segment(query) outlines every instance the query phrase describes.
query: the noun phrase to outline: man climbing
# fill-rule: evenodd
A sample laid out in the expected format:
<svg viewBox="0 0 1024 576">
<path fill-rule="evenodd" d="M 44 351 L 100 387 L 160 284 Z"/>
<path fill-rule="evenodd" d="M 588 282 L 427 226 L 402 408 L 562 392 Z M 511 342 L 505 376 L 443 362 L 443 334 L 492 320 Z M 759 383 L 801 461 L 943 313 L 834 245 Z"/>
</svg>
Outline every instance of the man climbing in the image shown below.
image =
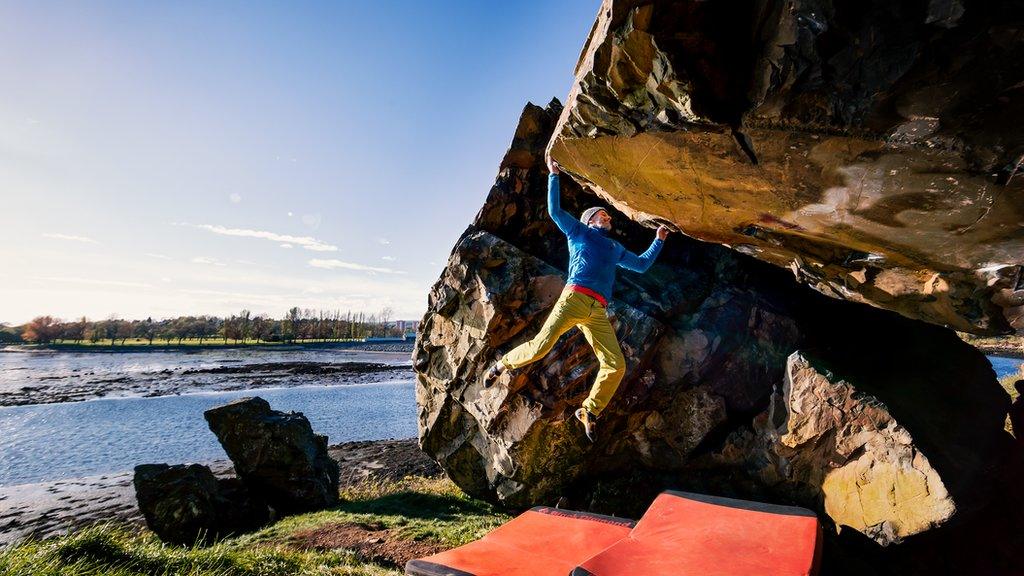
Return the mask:
<svg viewBox="0 0 1024 576">
<path fill-rule="evenodd" d="M 625 373 L 625 359 L 607 315 L 606 307 L 611 295 L 617 266 L 642 273 L 648 270 L 656 258 L 670 230 L 667 226 L 660 226 L 650 247 L 639 257 L 608 236 L 612 226 L 611 217 L 604 208 L 594 207 L 586 209 L 578 221 L 560 207 L 559 165 L 548 156 L 547 162 L 550 173 L 548 183 L 548 212 L 558 227 L 567 237 L 569 250 L 569 275 L 567 284 L 538 334 L 506 354 L 485 372 L 485 384 L 489 386 L 507 370 L 514 370 L 543 358 L 551 349 L 562 334 L 575 326 L 581 330 L 599 360 L 600 368 L 589 395 L 575 413 L 589 439 L 594 442 L 597 419 L 614 394 Z"/>
</svg>

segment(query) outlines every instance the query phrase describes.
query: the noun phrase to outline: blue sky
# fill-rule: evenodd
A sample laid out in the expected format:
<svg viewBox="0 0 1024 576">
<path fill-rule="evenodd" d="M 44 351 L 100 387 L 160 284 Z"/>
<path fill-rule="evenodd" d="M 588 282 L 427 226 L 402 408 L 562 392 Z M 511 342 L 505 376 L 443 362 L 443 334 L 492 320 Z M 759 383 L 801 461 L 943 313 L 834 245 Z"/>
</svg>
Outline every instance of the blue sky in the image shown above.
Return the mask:
<svg viewBox="0 0 1024 576">
<path fill-rule="evenodd" d="M 416 319 L 425 311 L 427 291 L 440 274 L 450 249 L 485 199 L 524 105 L 567 96 L 575 63 L 598 9 L 598 0 L 495 2 L 382 2 L 271 3 L 155 2 L 0 2 L 0 172 L 0 321 L 17 324 L 39 315 L 140 318 L 200 314 L 226 315 L 245 308 L 279 317 L 291 306 L 373 312 L 390 305 L 398 318 Z"/>
</svg>

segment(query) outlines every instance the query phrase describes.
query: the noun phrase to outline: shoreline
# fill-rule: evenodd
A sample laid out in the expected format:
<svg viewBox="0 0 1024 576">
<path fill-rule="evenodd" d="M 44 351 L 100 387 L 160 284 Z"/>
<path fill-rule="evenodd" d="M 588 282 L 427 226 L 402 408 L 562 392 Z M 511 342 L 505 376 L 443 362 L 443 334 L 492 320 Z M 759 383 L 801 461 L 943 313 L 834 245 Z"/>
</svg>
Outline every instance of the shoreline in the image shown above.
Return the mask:
<svg viewBox="0 0 1024 576">
<path fill-rule="evenodd" d="M 28 538 L 40 539 L 55 536 L 96 523 L 112 522 L 144 527 L 145 523 L 136 501 L 133 484 L 133 470 L 98 475 L 0 487 L 0 548 Z M 407 476 L 435 477 L 442 474 L 440 467 L 420 450 L 415 438 L 347 442 L 329 446 L 328 454 L 338 462 L 341 471 L 339 488 L 345 488 L 367 480 L 384 482 L 397 481 Z M 209 466 L 217 477 L 231 476 L 235 471 L 229 459 L 202 463 Z"/>
<path fill-rule="evenodd" d="M 997 356 L 1007 358 L 1011 358 L 1024 360 L 1024 350 L 1017 346 L 1010 347 L 997 345 L 979 345 L 975 344 L 974 346 L 984 354 L 987 356 Z"/>
<path fill-rule="evenodd" d="M 288 362 L 254 362 L 246 364 L 177 370 L 168 369 L 131 376 L 116 377 L 99 380 L 73 374 L 42 380 L 34 380 L 0 392 L 0 407 L 22 406 L 86 401 L 107 398 L 145 398 L 171 396 L 201 392 L 226 392 L 251 389 L 288 388 L 310 385 L 336 385 L 340 386 L 378 383 L 415 378 L 411 365 L 362 362 L 326 362 L 292 361 Z M 380 352 L 381 355 L 396 353 Z"/>
<path fill-rule="evenodd" d="M 10 344 L 0 345 L 0 353 L 69 352 L 94 353 L 104 353 L 188 352 L 193 351 L 220 350 L 287 351 L 326 349 L 357 350 L 366 352 L 413 353 L 414 340 L 404 341 L 355 341 L 333 342 L 309 342 L 242 344 L 138 344 L 114 345 L 72 344 Z"/>
</svg>

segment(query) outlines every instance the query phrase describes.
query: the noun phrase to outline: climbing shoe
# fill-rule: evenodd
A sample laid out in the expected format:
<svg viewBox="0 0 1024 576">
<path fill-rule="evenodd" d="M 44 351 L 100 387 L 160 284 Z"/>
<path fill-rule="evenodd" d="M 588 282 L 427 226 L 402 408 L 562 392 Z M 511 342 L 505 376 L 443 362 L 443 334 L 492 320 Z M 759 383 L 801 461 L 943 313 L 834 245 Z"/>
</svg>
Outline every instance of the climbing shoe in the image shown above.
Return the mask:
<svg viewBox="0 0 1024 576">
<path fill-rule="evenodd" d="M 584 408 L 580 408 L 575 411 L 575 416 L 582 424 L 587 438 L 592 442 L 594 442 L 596 430 L 597 417 Z"/>
<path fill-rule="evenodd" d="M 497 361 L 484 373 L 484 386 L 489 387 L 494 384 L 497 380 L 504 372 L 505 368 L 501 361 Z"/>
</svg>

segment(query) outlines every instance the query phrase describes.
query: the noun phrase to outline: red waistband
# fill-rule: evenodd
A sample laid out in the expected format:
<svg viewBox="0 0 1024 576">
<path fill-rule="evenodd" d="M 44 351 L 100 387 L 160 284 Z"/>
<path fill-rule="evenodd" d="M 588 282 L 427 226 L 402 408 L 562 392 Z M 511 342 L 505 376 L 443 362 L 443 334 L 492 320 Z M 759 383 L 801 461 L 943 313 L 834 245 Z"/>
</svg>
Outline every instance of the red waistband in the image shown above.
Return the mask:
<svg viewBox="0 0 1024 576">
<path fill-rule="evenodd" d="M 587 288 L 583 286 L 572 284 L 566 286 L 573 291 L 581 293 L 590 296 L 599 302 L 602 306 L 607 307 L 607 301 L 602 295 L 595 291 L 591 289 Z"/>
</svg>

